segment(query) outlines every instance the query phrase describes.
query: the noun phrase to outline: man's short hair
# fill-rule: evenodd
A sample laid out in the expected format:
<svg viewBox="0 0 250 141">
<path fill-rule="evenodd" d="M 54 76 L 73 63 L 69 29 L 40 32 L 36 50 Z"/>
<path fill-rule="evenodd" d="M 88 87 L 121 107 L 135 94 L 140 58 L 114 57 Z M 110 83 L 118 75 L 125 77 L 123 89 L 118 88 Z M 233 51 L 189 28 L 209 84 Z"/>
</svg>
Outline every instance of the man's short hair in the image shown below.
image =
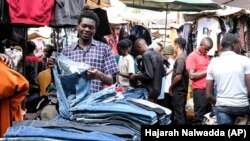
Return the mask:
<svg viewBox="0 0 250 141">
<path fill-rule="evenodd" d="M 213 47 L 213 42 L 211 38 L 209 37 L 205 37 L 201 40 L 206 42 L 206 45 L 208 45 L 212 47 Z"/>
<path fill-rule="evenodd" d="M 96 28 L 98 28 L 99 24 L 99 18 L 96 13 L 91 10 L 83 10 L 78 18 L 78 24 L 80 24 L 82 20 L 82 18 L 88 18 L 94 20 L 96 23 Z"/>
<path fill-rule="evenodd" d="M 224 48 L 228 48 L 234 46 L 232 45 L 238 41 L 238 37 L 234 34 L 230 33 L 226 33 L 228 34 L 225 34 L 221 42 L 221 46 Z"/>
<path fill-rule="evenodd" d="M 186 45 L 186 40 L 184 38 L 180 37 L 179 37 L 175 39 L 174 42 L 174 43 L 179 45 L 180 48 L 184 49 Z"/>
</svg>

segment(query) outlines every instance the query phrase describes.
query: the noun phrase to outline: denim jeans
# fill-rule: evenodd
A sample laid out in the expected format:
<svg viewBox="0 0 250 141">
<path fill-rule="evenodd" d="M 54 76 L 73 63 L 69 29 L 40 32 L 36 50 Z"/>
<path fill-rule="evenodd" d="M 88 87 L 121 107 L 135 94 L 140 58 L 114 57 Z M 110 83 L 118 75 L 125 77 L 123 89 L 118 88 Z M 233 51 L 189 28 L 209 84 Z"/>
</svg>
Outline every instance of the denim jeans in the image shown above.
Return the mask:
<svg viewBox="0 0 250 141">
<path fill-rule="evenodd" d="M 101 120 L 109 118 L 110 119 L 121 119 L 121 120 L 125 118 L 130 121 L 135 121 L 136 123 L 143 124 L 148 125 L 146 124 L 151 124 L 151 120 L 150 122 L 148 119 L 141 117 L 139 118 L 133 115 L 124 113 L 115 113 L 117 114 L 111 113 L 97 113 L 99 114 L 93 113 L 89 113 L 87 112 L 83 114 L 75 114 L 74 116 L 75 120 L 80 121 L 78 120 L 85 119 L 93 119 L 91 120 L 99 119 Z"/>
<path fill-rule="evenodd" d="M 124 101 L 131 98 L 142 99 L 147 99 L 148 93 L 145 88 L 137 88 L 128 90 L 123 93 L 122 92 L 123 99 L 117 99 L 116 96 L 116 87 L 114 84 L 113 86 L 106 88 L 96 93 L 89 95 L 86 96 L 79 105 L 86 104 L 102 102 L 113 101 L 113 102 L 118 101 Z"/>
<path fill-rule="evenodd" d="M 44 128 L 69 130 L 74 128 L 75 132 L 83 131 L 90 132 L 95 131 L 109 133 L 120 137 L 125 138 L 128 140 L 133 140 L 134 138 L 138 138 L 140 131 L 136 131 L 130 128 L 128 128 L 122 125 L 110 125 L 84 124 L 80 122 L 78 122 L 66 120 L 61 119 L 60 121 L 48 121 L 30 120 L 26 120 L 18 122 L 14 122 L 13 127 L 20 126 L 28 126 Z"/>
<path fill-rule="evenodd" d="M 119 137 L 108 133 L 100 132 L 86 132 L 82 131 L 74 132 L 61 130 L 55 129 L 42 128 L 27 126 L 15 126 L 17 127 L 12 127 L 8 129 L 5 135 L 5 138 L 14 137 L 39 137 L 52 138 L 64 140 L 77 140 L 81 141 L 86 140 L 95 140 L 97 141 L 101 139 L 101 140 L 112 141 L 121 141 L 125 140 Z"/>
<path fill-rule="evenodd" d="M 249 106 L 243 107 L 232 107 L 220 106 L 216 106 L 215 108 L 215 112 L 217 120 L 218 125 L 234 125 L 236 117 L 239 116 L 244 116 L 248 114 L 249 112 Z"/>
<path fill-rule="evenodd" d="M 86 112 L 92 112 L 97 114 L 100 113 L 113 113 L 113 115 L 117 114 L 118 113 L 123 113 L 129 116 L 130 115 L 134 116 L 140 119 L 141 118 L 142 118 L 147 121 L 151 124 L 153 124 L 157 121 L 157 117 L 155 112 L 146 110 L 144 109 L 129 103 L 125 101 L 126 102 L 106 103 L 100 103 L 102 102 L 92 104 L 84 105 L 78 105 L 71 109 L 72 115 L 73 115 L 71 119 L 74 119 L 74 115 L 78 114 L 78 115 L 82 113 L 83 116 Z"/>
<path fill-rule="evenodd" d="M 158 124 L 163 125 L 169 125 L 171 123 L 171 119 L 170 119 L 172 111 L 167 108 L 166 108 L 162 106 L 149 101 L 144 100 L 140 99 L 130 99 L 126 101 L 128 101 L 128 102 L 137 106 L 141 108 L 149 111 L 153 111 L 157 114 Z"/>
<path fill-rule="evenodd" d="M 2 141 L 2 139 L 5 141 L 63 141 L 60 139 L 51 138 L 39 137 L 10 137 L 6 138 L 0 138 L 1 141 Z"/>
<path fill-rule="evenodd" d="M 116 88 L 115 86 L 111 86 L 111 87 L 106 88 L 96 93 L 91 94 L 87 95 L 85 98 L 84 97 L 80 103 L 77 104 L 79 105 L 86 105 L 102 102 L 111 98 L 114 98 L 115 101 L 116 92 Z M 70 108 L 74 109 L 73 107 Z"/>
<path fill-rule="evenodd" d="M 148 91 L 144 88 L 134 88 L 136 89 L 131 89 L 126 91 L 126 92 L 123 93 L 124 99 L 125 100 L 132 98 L 137 99 L 147 99 L 148 97 Z"/>
<path fill-rule="evenodd" d="M 57 59 L 57 63 L 53 69 L 53 73 L 56 87 L 57 91 L 57 95 L 59 104 L 59 111 L 60 115 L 64 118 L 69 119 L 70 115 L 69 111 L 71 107 L 73 107 L 83 100 L 87 95 L 90 89 L 90 80 L 85 79 L 84 76 L 85 72 L 90 68 L 88 65 L 70 60 L 70 59 L 65 56 L 61 55 L 59 55 Z"/>
</svg>

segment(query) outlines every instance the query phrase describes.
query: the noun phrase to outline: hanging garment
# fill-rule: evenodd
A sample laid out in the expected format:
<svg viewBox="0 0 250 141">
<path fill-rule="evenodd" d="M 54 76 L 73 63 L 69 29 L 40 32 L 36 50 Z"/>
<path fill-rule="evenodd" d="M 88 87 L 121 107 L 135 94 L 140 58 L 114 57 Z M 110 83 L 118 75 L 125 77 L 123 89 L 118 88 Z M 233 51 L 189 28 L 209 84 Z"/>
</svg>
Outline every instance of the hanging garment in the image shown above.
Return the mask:
<svg viewBox="0 0 250 141">
<path fill-rule="evenodd" d="M 134 25 L 130 31 L 130 35 L 129 38 L 132 42 L 134 46 L 135 41 L 140 38 L 146 39 L 145 40 L 148 46 L 149 45 L 152 43 L 152 38 L 150 32 L 144 27 L 140 25 L 135 25 L 135 27 Z M 135 50 L 133 45 L 131 52 L 131 55 L 136 56 Z"/>
<path fill-rule="evenodd" d="M 52 15 L 52 9 L 54 5 L 54 0 L 11 0 L 7 0 L 7 1 L 9 5 L 9 12 L 12 25 L 13 24 L 19 24 L 34 25 L 43 26 L 48 25 L 51 19 Z"/>
<path fill-rule="evenodd" d="M 8 6 L 6 0 L 0 0 L 0 24 L 8 24 L 10 21 L 8 9 Z"/>
<path fill-rule="evenodd" d="M 182 33 L 183 31 L 183 37 L 187 42 L 185 48 L 185 53 L 188 54 L 191 52 L 192 52 L 189 46 L 189 39 L 191 32 L 191 23 L 185 23 L 183 29 Z"/>
<path fill-rule="evenodd" d="M 217 37 L 221 30 L 220 24 L 217 18 L 212 17 L 212 18 L 207 17 L 203 17 L 199 19 L 198 18 L 197 25 L 197 32 L 198 30 L 197 38 L 197 48 L 200 44 L 201 40 L 205 37 L 210 37 L 212 39 L 213 43 L 213 47 L 209 51 L 207 54 L 210 56 L 214 56 L 215 52 L 218 51 L 218 41 Z"/>
<path fill-rule="evenodd" d="M 108 19 L 107 12 L 107 11 L 100 8 L 95 9 L 93 11 L 98 15 L 100 23 L 99 24 L 99 29 L 98 27 L 95 35 L 94 38 L 95 39 L 99 41 L 104 41 L 102 40 L 105 35 L 107 35 L 111 34 L 111 31 Z"/>
<path fill-rule="evenodd" d="M 77 25 L 78 20 L 78 16 L 79 16 L 83 8 L 84 2 L 84 0 L 56 0 L 56 2 L 53 10 L 54 12 L 54 16 L 52 20 L 51 21 L 50 26 L 56 27 L 69 26 L 73 26 Z"/>
</svg>

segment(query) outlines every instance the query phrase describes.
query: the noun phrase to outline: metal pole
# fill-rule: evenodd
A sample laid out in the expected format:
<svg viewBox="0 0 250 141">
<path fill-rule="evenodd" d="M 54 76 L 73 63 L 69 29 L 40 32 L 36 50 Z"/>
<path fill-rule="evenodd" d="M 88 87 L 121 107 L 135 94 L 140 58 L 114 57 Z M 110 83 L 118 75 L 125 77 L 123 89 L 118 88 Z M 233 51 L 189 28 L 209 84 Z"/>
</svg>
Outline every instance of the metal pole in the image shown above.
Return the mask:
<svg viewBox="0 0 250 141">
<path fill-rule="evenodd" d="M 166 44 L 167 32 L 167 24 L 168 10 L 168 4 L 166 4 L 166 13 L 165 26 L 165 31 L 164 35 L 165 33 L 164 38 L 164 48 Z"/>
</svg>

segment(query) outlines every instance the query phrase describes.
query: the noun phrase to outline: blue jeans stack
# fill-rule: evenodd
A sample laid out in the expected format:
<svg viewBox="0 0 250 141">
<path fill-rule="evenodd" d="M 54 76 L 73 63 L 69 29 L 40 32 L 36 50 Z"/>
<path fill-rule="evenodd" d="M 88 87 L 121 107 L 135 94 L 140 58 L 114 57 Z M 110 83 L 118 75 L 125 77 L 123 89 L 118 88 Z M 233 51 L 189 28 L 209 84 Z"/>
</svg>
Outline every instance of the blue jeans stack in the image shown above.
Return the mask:
<svg viewBox="0 0 250 141">
<path fill-rule="evenodd" d="M 89 93 L 91 82 L 85 78 L 85 73 L 90 67 L 88 65 L 72 61 L 62 55 L 58 55 L 57 62 L 53 70 L 54 80 L 57 91 L 57 95 L 59 104 L 59 116 L 48 123 L 44 121 L 29 123 L 18 124 L 7 131 L 5 137 L 12 138 L 16 136 L 19 138 L 22 137 L 42 137 L 55 139 L 78 140 L 104 140 L 108 138 L 108 140 L 140 140 L 140 125 L 153 125 L 158 123 L 164 125 L 168 125 L 171 121 L 170 119 L 171 111 L 161 106 L 156 104 L 152 106 L 152 102 L 146 101 L 148 93 L 145 89 L 139 88 L 128 90 L 122 94 L 117 94 L 115 85 L 111 86 L 93 94 Z M 75 125 L 82 125 L 80 127 Z M 116 131 L 122 131 L 119 133 Z M 81 136 L 82 133 L 85 136 Z"/>
</svg>

